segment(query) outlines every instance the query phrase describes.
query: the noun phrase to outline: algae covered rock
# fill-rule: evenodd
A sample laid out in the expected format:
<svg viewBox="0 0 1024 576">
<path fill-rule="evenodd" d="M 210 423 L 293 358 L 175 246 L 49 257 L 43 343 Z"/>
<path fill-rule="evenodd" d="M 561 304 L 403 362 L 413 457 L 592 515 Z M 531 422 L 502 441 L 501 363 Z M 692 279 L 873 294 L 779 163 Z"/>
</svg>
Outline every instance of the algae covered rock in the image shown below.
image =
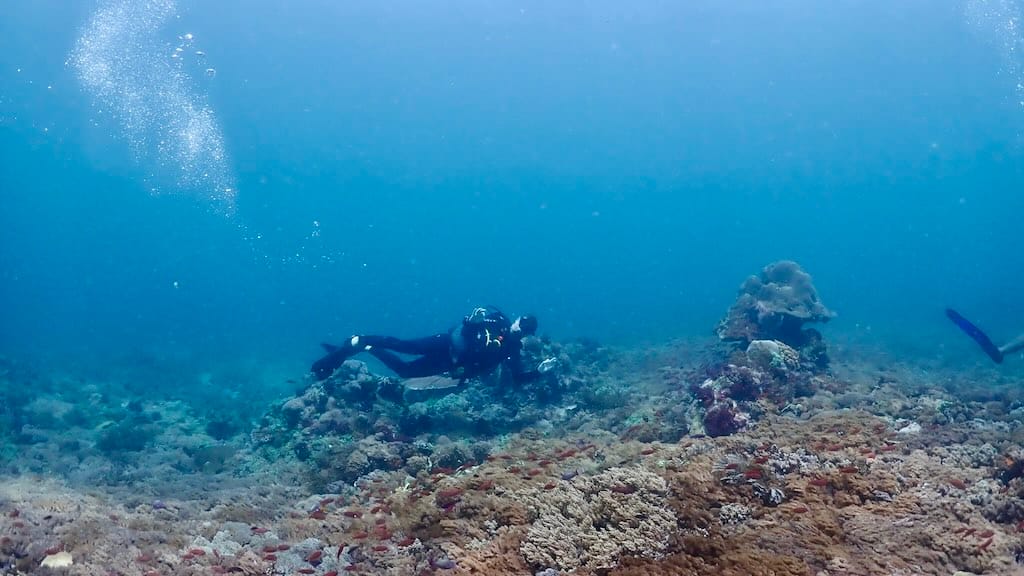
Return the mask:
<svg viewBox="0 0 1024 576">
<path fill-rule="evenodd" d="M 118 422 L 108 421 L 98 427 L 99 432 L 96 447 L 106 453 L 123 452 L 136 452 L 145 449 L 157 435 L 158 429 L 149 420 L 139 417 L 130 417 Z"/>
<path fill-rule="evenodd" d="M 800 364 L 800 353 L 784 343 L 774 340 L 755 340 L 748 345 L 746 353 L 748 359 L 754 367 L 762 371 L 774 371 L 785 372 L 798 369 Z"/>
</svg>

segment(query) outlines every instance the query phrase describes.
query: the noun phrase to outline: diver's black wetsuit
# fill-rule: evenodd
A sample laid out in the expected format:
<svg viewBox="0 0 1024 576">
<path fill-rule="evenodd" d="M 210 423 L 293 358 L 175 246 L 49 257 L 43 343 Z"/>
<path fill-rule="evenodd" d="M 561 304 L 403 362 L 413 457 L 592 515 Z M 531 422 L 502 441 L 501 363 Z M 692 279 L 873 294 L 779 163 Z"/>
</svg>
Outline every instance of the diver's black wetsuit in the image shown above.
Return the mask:
<svg viewBox="0 0 1024 576">
<path fill-rule="evenodd" d="M 402 379 L 445 374 L 463 381 L 470 378 L 486 375 L 503 363 L 511 372 L 514 380 L 528 379 L 530 375 L 522 370 L 520 356 L 524 333 L 511 330 L 512 324 L 504 314 L 492 307 L 476 309 L 457 326 L 445 333 L 414 339 L 401 339 L 389 336 L 363 335 L 353 337 L 354 347 L 349 341 L 340 346 L 324 346 L 328 354 L 313 364 L 312 371 L 320 380 L 328 378 L 347 358 L 364 350 L 377 358 Z M 415 355 L 419 358 L 405 360 L 397 354 Z"/>
<path fill-rule="evenodd" d="M 451 351 L 452 345 L 451 332 L 427 337 L 407 340 L 386 336 L 360 336 L 360 343 L 371 347 L 367 352 L 377 358 L 401 378 L 412 378 L 446 373 L 455 369 Z M 396 353 L 420 356 L 412 360 L 406 360 L 400 357 Z"/>
</svg>

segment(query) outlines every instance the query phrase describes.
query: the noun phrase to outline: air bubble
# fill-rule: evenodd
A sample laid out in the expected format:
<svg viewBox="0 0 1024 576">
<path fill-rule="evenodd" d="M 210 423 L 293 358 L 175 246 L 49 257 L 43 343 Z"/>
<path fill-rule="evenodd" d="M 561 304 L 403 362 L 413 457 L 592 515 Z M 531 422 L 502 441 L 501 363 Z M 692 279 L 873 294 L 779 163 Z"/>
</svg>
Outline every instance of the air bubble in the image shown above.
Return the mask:
<svg viewBox="0 0 1024 576">
<path fill-rule="evenodd" d="M 83 29 L 69 60 L 83 86 L 95 100 L 99 109 L 108 110 L 117 121 L 135 159 L 147 173 L 147 188 L 188 190 L 200 193 L 229 212 L 234 208 L 235 187 L 224 144 L 224 137 L 215 113 L 180 62 L 185 47 L 177 47 L 167 59 L 167 47 L 161 39 L 161 28 L 177 13 L 176 0 L 113 0 L 97 10 Z M 178 37 L 187 44 L 195 38 L 190 32 Z"/>
<path fill-rule="evenodd" d="M 996 49 L 1002 61 L 1000 74 L 1007 76 L 1013 81 L 1012 85 L 1016 93 L 1014 99 L 1019 100 L 1024 92 L 1024 67 L 1020 61 L 1018 50 L 1024 43 L 1017 25 L 1020 10 L 1016 3 L 1006 0 L 968 0 L 964 8 L 965 20 L 979 35 Z"/>
</svg>

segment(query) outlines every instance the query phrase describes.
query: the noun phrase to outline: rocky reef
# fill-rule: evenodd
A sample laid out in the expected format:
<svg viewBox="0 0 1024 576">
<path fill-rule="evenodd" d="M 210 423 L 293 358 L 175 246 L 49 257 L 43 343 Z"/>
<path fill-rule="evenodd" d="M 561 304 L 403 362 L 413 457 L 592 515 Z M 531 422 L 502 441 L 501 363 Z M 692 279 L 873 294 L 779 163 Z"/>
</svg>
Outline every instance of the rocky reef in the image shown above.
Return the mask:
<svg viewBox="0 0 1024 576">
<path fill-rule="evenodd" d="M 914 421 L 858 409 L 835 409 L 824 396 L 803 417 L 770 415 L 729 437 L 690 437 L 674 443 L 641 442 L 598 429 L 540 436 L 530 429 L 508 435 L 481 461 L 455 469 L 375 470 L 329 492 L 314 492 L 286 481 L 285 460 L 237 486 L 144 502 L 100 494 L 84 495 L 54 481 L 6 480 L 0 487 L 0 561 L 9 572 L 82 575 L 107 574 L 110 569 L 129 575 L 261 574 L 512 575 L 678 575 L 723 574 L 847 576 L 865 574 L 1017 574 L 1024 547 L 1018 489 L 1020 480 L 1010 420 L 981 426 L 977 421 L 920 429 L 934 409 L 915 402 Z M 889 407 L 910 399 L 888 383 L 881 392 Z M 979 416 L 979 404 L 967 409 Z"/>
<path fill-rule="evenodd" d="M 432 385 L 372 374 L 364 362 L 349 359 L 325 382 L 310 382 L 307 388 L 265 416 L 251 435 L 253 443 L 268 458 L 277 458 L 284 452 L 308 464 L 310 479 L 320 488 L 351 482 L 373 470 L 403 470 L 414 476 L 425 468 L 455 469 L 481 461 L 490 451 L 492 438 L 534 426 L 551 427 L 570 421 L 579 410 L 616 404 L 606 396 L 619 396 L 618 389 L 602 392 L 606 379 L 602 374 L 612 359 L 609 351 L 592 342 L 557 343 L 532 336 L 524 342 L 523 363 L 544 367 L 525 382 L 516 382 L 501 371 L 487 378 L 470 381 L 462 386 L 451 384 Z"/>
</svg>

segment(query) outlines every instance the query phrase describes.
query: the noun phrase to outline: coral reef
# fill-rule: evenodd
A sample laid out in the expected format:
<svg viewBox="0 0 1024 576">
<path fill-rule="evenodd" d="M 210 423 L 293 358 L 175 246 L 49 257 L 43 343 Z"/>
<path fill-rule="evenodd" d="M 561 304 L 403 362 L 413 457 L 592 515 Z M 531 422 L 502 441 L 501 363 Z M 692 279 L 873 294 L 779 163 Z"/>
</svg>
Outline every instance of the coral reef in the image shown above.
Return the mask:
<svg viewBox="0 0 1024 576">
<path fill-rule="evenodd" d="M 0 486 L 0 573 L 145 576 L 248 575 L 634 575 L 1024 575 L 1024 429 L 1020 375 L 940 364 L 933 359 L 892 361 L 886 354 L 844 348 L 824 371 L 818 361 L 805 361 L 806 348 L 766 334 L 724 351 L 685 341 L 633 350 L 614 350 L 588 342 L 531 341 L 525 352 L 531 365 L 550 361 L 536 379 L 515 385 L 502 374 L 458 388 L 408 390 L 400 379 L 375 374 L 362 362 L 350 361 L 325 383 L 285 382 L 294 396 L 277 400 L 247 435 L 232 432 L 245 418 L 195 407 L 180 397 L 137 396 L 127 387 L 0 365 L 1 416 L 6 425 Z"/>
</svg>

